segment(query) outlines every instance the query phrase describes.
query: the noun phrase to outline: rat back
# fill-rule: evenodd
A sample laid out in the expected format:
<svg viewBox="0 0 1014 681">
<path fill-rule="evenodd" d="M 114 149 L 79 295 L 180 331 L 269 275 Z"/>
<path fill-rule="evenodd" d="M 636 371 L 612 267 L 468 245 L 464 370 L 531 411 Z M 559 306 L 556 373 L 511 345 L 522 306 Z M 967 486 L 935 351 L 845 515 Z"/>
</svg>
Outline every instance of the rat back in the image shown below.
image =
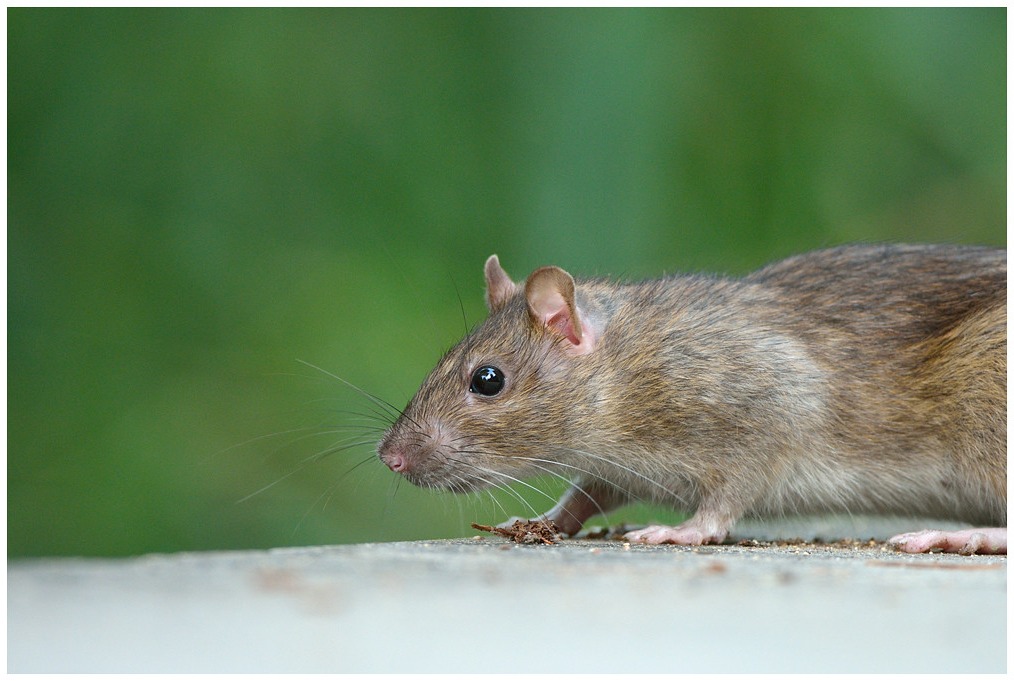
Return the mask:
<svg viewBox="0 0 1014 681">
<path fill-rule="evenodd" d="M 930 515 L 983 523 L 1006 523 L 1006 252 L 1001 250 L 958 246 L 852 246 L 798 256 L 764 268 L 744 280 L 767 291 L 779 313 L 778 329 L 804 341 L 807 353 L 825 374 L 828 415 L 824 427 L 826 444 L 835 451 L 834 462 L 861 475 L 868 489 L 861 493 L 864 509 Z"/>
</svg>

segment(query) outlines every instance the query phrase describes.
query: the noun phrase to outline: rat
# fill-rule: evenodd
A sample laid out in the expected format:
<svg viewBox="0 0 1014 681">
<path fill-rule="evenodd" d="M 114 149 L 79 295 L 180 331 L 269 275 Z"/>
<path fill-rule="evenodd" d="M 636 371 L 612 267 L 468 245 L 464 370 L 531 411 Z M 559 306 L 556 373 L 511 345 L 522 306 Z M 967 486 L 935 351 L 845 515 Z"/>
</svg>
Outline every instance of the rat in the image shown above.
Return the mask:
<svg viewBox="0 0 1014 681">
<path fill-rule="evenodd" d="M 645 501 L 693 514 L 677 526 L 654 525 L 626 533 L 627 541 L 692 545 L 723 542 L 739 518 L 827 512 L 889 514 L 963 521 L 977 527 L 958 531 L 919 531 L 890 538 L 889 544 L 905 552 L 1006 553 L 1006 251 L 996 248 L 949 245 L 863 244 L 836 247 L 790 257 L 740 278 L 685 273 L 636 283 L 576 278 L 556 265 L 538 268 L 522 283 L 513 282 L 494 254 L 484 264 L 488 318 L 445 354 L 378 444 L 378 456 L 388 467 L 419 486 L 465 492 L 508 485 L 536 475 L 564 476 L 572 484 L 555 506 L 539 517 L 572 536 L 588 519 L 632 501 Z"/>
</svg>

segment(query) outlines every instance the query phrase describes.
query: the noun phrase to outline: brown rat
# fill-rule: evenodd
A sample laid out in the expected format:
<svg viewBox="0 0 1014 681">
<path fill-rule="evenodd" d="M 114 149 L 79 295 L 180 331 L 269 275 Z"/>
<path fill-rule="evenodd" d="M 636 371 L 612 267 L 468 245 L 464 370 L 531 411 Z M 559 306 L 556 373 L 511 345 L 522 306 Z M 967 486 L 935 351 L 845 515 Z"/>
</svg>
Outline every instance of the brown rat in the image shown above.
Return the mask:
<svg viewBox="0 0 1014 681">
<path fill-rule="evenodd" d="M 692 544 L 722 542 L 738 518 L 814 512 L 886 513 L 960 520 L 990 527 L 958 533 L 916 533 L 891 540 L 904 551 L 1006 552 L 1006 251 L 946 245 L 862 245 L 835 248 L 791 257 L 740 279 L 687 274 L 627 285 L 600 279 L 576 280 L 559 267 L 540 267 L 522 284 L 513 283 L 493 255 L 485 264 L 489 318 L 445 355 L 377 447 L 382 461 L 417 485 L 461 491 L 505 485 L 539 473 L 568 477 L 574 484 L 544 517 L 572 535 L 592 516 L 638 499 L 695 513 L 677 527 L 652 526 L 626 535 L 632 542 Z"/>
</svg>

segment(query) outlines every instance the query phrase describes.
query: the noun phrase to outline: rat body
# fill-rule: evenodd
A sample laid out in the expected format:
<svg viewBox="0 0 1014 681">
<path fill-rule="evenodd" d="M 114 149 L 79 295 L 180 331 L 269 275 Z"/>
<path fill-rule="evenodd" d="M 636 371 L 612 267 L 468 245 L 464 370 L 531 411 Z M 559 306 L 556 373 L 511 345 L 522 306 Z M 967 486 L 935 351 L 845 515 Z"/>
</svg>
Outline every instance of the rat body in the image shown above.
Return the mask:
<svg viewBox="0 0 1014 681">
<path fill-rule="evenodd" d="M 892 540 L 901 549 L 1006 552 L 1006 472 L 1006 254 L 1003 250 L 954 246 L 875 245 L 839 247 L 788 258 L 740 279 L 687 274 L 631 284 L 575 279 L 559 267 L 541 267 L 520 284 L 513 282 L 492 255 L 485 265 L 489 318 L 444 356 L 377 447 L 382 461 L 418 485 L 466 492 L 546 473 L 570 478 L 574 484 L 544 517 L 571 535 L 590 517 L 632 501 L 647 501 L 694 513 L 676 527 L 654 526 L 627 534 L 631 541 L 696 545 L 723 541 L 739 517 L 822 512 L 883 513 L 959 520 L 991 528 L 960 533 L 917 533 Z"/>
</svg>

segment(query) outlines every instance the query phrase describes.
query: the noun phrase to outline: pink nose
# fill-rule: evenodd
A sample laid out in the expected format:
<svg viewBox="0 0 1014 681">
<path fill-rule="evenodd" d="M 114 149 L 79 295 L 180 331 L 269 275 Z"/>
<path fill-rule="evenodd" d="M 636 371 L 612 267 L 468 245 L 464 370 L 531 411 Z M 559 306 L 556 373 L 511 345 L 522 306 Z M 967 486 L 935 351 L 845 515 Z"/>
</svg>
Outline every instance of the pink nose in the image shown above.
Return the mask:
<svg viewBox="0 0 1014 681">
<path fill-rule="evenodd" d="M 393 471 L 397 473 L 405 473 L 409 468 L 409 463 L 407 458 L 404 453 L 404 448 L 396 443 L 389 443 L 385 446 L 381 447 L 379 454 L 382 461 Z"/>
<path fill-rule="evenodd" d="M 408 469 L 408 465 L 407 461 L 403 455 L 399 453 L 394 453 L 383 459 L 387 466 L 393 471 L 399 473 L 403 473 Z"/>
</svg>

